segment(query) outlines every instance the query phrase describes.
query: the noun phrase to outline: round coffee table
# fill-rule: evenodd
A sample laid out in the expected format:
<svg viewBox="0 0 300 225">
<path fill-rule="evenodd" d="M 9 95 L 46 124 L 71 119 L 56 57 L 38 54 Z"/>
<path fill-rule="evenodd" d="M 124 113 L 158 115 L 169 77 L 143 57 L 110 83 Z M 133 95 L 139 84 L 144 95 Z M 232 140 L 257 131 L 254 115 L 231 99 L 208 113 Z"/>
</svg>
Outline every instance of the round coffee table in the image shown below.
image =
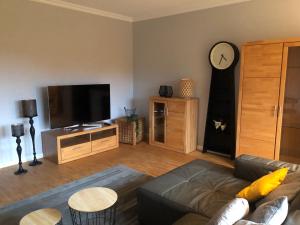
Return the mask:
<svg viewBox="0 0 300 225">
<path fill-rule="evenodd" d="M 21 220 L 19 224 L 22 225 L 62 225 L 62 216 L 60 212 L 58 210 L 50 208 L 43 208 L 45 209 L 40 209 L 32 212 L 24 216 Z"/>
<path fill-rule="evenodd" d="M 94 187 L 90 188 L 84 189 L 74 194 L 69 198 L 68 203 L 72 219 L 73 225 L 83 225 L 92 224 L 99 225 L 103 224 L 107 225 L 114 225 L 116 220 L 116 204 L 118 197 L 117 193 L 111 189 L 102 187 Z"/>
</svg>

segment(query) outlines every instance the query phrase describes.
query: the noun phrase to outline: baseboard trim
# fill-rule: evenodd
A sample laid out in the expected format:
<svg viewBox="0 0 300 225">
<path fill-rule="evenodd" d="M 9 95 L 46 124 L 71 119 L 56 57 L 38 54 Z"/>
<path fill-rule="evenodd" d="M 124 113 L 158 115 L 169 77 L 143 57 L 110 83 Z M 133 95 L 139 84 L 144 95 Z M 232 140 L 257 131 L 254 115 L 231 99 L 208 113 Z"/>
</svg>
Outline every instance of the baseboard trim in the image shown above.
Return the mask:
<svg viewBox="0 0 300 225">
<path fill-rule="evenodd" d="M 68 2 L 61 0 L 30 0 L 30 1 L 39 3 L 46 4 L 54 6 L 82 12 L 96 15 L 101 16 L 107 17 L 120 20 L 129 22 L 133 22 L 133 19 L 130 17 L 125 16 L 120 14 L 110 12 L 102 10 L 84 6 L 77 4 Z"/>
<path fill-rule="evenodd" d="M 202 151 L 203 151 L 203 146 L 199 145 L 197 145 L 197 150 Z"/>
<path fill-rule="evenodd" d="M 0 163 L 0 169 L 3 168 L 15 165 L 17 165 L 18 162 L 14 160 L 14 161 L 7 162 L 3 163 Z M 33 157 L 31 156 L 25 156 L 27 157 L 22 157 L 22 162 L 25 163 L 23 162 L 28 162 L 33 160 Z M 43 158 L 43 154 L 38 154 L 35 156 L 39 159 Z"/>
<path fill-rule="evenodd" d="M 230 155 L 217 152 L 209 150 L 207 150 L 207 152 L 212 154 L 221 156 L 225 157 L 230 158 Z"/>
</svg>

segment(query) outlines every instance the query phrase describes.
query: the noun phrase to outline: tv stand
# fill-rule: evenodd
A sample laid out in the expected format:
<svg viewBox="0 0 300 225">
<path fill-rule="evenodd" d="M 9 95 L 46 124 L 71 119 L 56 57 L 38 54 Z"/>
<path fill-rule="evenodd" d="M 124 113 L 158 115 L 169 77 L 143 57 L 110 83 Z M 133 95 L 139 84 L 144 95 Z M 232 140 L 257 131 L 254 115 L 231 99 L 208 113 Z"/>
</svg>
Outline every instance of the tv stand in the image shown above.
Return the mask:
<svg viewBox="0 0 300 225">
<path fill-rule="evenodd" d="M 95 154 L 113 149 L 119 147 L 118 125 L 114 124 L 112 125 L 103 123 L 101 126 L 88 125 L 88 127 L 82 126 L 74 127 L 66 129 L 65 128 L 46 131 L 42 133 L 42 140 L 44 157 L 49 159 L 59 164 L 61 164 L 85 157 Z"/>
</svg>

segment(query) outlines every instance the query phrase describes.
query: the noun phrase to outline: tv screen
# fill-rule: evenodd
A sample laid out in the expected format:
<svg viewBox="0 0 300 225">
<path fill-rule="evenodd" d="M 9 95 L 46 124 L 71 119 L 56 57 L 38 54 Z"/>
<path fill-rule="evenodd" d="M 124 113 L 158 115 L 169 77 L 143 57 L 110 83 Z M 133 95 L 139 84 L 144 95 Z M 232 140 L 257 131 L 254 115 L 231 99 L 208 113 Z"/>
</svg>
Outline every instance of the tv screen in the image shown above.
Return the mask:
<svg viewBox="0 0 300 225">
<path fill-rule="evenodd" d="M 95 85 L 87 85 L 53 86 L 48 86 L 48 96 L 50 116 L 50 125 L 52 129 L 66 127 L 74 125 L 81 125 L 85 123 L 90 123 L 110 119 L 110 84 L 97 84 Z"/>
</svg>

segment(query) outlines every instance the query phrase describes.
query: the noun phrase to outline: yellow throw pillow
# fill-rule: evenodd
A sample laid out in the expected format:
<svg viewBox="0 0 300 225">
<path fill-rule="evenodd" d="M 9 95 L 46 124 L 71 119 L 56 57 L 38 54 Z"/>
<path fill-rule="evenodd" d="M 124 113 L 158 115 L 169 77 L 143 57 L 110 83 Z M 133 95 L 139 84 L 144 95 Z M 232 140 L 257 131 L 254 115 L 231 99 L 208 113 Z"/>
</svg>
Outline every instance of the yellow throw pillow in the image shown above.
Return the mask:
<svg viewBox="0 0 300 225">
<path fill-rule="evenodd" d="M 262 177 L 255 181 L 250 185 L 242 190 L 237 194 L 237 197 L 242 198 L 244 198 L 251 202 L 251 201 L 255 201 L 267 195 L 275 189 L 282 183 L 286 176 L 288 171 L 288 168 L 282 168 Z"/>
</svg>

